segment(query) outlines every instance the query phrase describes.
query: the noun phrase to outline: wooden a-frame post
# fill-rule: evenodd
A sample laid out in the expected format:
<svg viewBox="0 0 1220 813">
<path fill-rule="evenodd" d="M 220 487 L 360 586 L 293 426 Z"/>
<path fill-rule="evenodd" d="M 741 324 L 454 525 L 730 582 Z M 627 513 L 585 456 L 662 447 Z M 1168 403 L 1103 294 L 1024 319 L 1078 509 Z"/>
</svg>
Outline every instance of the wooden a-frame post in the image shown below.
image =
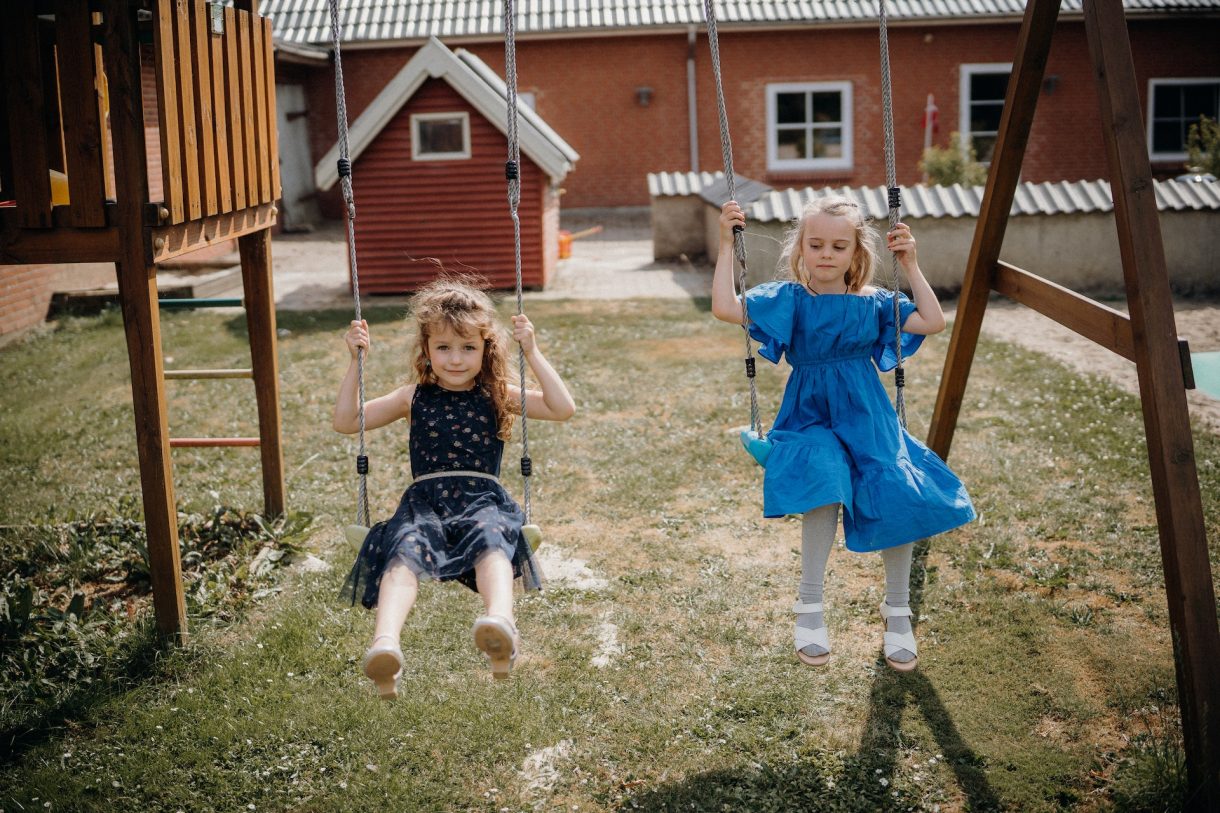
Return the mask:
<svg viewBox="0 0 1220 813">
<path fill-rule="evenodd" d="M 929 446 L 944 458 L 948 455 L 990 291 L 997 290 L 1136 363 L 1160 538 L 1188 774 L 1187 810 L 1220 811 L 1220 642 L 1203 515 L 1185 392 L 1186 364 L 1178 343 L 1130 42 L 1121 0 L 1085 0 L 1083 8 L 1087 39 L 1098 89 L 1121 258 L 1130 317 L 998 260 L 1059 10 L 1059 0 L 1031 0 L 1027 6 L 992 161 L 928 439 Z"/>
</svg>

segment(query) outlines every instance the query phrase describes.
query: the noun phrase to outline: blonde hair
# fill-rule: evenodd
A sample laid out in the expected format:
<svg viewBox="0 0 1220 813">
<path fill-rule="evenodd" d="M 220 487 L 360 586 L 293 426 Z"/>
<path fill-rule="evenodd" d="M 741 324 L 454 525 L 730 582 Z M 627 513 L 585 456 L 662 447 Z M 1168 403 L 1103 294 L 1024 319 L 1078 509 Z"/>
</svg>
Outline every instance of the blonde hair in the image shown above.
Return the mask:
<svg viewBox="0 0 1220 813">
<path fill-rule="evenodd" d="M 871 281 L 878 258 L 875 241 L 879 239 L 878 232 L 856 202 L 843 196 L 828 196 L 815 199 L 806 204 L 800 215 L 785 235 L 779 265 L 780 272 L 807 286 L 811 280 L 804 264 L 802 248 L 805 238 L 806 221 L 811 216 L 821 214 L 845 218 L 854 226 L 857 243 L 849 267 L 843 278 L 849 292 L 857 293 Z"/>
<path fill-rule="evenodd" d="M 416 347 L 413 365 L 416 381 L 421 384 L 436 384 L 438 379 L 430 365 L 427 353 L 429 337 L 447 327 L 464 337 L 481 337 L 485 342 L 481 369 L 475 383 L 487 393 L 492 403 L 497 425 L 497 436 L 502 440 L 509 440 L 514 414 L 508 402 L 508 371 L 507 336 L 499 324 L 492 300 L 482 289 L 481 280 L 467 276 L 442 275 L 416 292 L 412 299 L 412 315 L 416 324 Z"/>
</svg>

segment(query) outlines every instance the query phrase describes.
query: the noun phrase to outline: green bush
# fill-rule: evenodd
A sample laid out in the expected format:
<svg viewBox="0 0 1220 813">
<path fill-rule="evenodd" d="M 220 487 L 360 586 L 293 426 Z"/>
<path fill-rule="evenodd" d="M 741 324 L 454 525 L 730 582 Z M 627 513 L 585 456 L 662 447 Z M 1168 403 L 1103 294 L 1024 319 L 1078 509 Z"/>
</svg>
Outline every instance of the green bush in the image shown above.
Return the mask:
<svg viewBox="0 0 1220 813">
<path fill-rule="evenodd" d="M 929 183 L 936 185 L 951 185 L 956 183 L 964 185 L 984 185 L 987 177 L 987 168 L 978 162 L 976 153 L 972 145 L 963 142 L 960 133 L 952 132 L 948 146 L 944 147 L 933 146 L 924 150 L 919 166 L 922 172 L 927 175 Z"/>
<path fill-rule="evenodd" d="M 1220 178 L 1220 125 L 1217 121 L 1200 115 L 1199 122 L 1190 126 L 1187 139 L 1188 162 L 1186 168 L 1190 173 L 1209 173 Z"/>
</svg>

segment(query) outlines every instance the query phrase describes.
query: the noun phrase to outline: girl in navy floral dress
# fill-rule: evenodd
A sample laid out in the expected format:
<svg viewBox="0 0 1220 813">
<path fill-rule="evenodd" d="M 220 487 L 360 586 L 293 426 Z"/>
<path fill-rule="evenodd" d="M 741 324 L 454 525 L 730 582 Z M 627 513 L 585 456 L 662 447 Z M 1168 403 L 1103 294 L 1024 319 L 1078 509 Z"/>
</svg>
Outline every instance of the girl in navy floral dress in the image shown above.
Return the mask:
<svg viewBox="0 0 1220 813">
<path fill-rule="evenodd" d="M 520 411 L 522 392 L 508 381 L 507 344 L 489 296 L 464 281 L 444 277 L 419 290 L 412 302 L 418 341 L 413 365 L 416 381 L 364 404 L 366 430 L 407 420 L 413 483 L 407 488 L 394 515 L 370 529 L 343 591 L 377 613 L 374 639 L 364 658 L 364 670 L 383 698 L 394 699 L 403 664 L 399 635 L 417 595 L 420 579 L 455 580 L 480 593 L 486 613 L 476 620 L 473 631 L 476 646 L 489 657 L 495 678 L 507 677 L 520 645 L 513 614 L 512 579 L 520 577 L 526 590 L 540 588 L 541 574 L 522 532 L 524 514 L 497 479 L 504 441 L 509 438 L 513 416 Z M 527 417 L 563 421 L 574 415 L 574 402 L 562 380 L 540 352 L 528 317 L 514 315 L 512 337 L 519 342 L 540 389 L 524 393 Z M 333 422 L 335 430 L 349 434 L 358 431 L 357 351 L 371 349 L 367 323 L 353 321 L 345 337 L 352 359 L 338 393 Z"/>
</svg>

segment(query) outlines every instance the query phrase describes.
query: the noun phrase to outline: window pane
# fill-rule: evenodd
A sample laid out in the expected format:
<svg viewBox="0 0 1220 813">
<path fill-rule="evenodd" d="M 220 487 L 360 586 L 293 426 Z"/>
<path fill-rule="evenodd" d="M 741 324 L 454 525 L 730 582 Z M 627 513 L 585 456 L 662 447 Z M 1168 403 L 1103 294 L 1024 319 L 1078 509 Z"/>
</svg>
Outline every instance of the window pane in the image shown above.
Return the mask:
<svg viewBox="0 0 1220 813">
<path fill-rule="evenodd" d="M 818 92 L 812 94 L 813 112 L 813 122 L 840 122 L 842 118 L 842 94 L 836 91 L 830 92 Z"/>
<path fill-rule="evenodd" d="M 1153 138 L 1152 151 L 1156 153 L 1173 153 L 1185 151 L 1185 128 L 1177 121 L 1162 121 L 1153 123 Z"/>
<path fill-rule="evenodd" d="M 1159 85 L 1154 88 L 1154 117 L 1161 118 L 1177 117 L 1181 115 L 1181 97 L 1179 88 L 1175 86 Z"/>
<path fill-rule="evenodd" d="M 442 119 L 422 120 L 418 121 L 420 154 L 441 153 L 462 153 L 464 149 L 463 128 L 463 120 L 459 116 L 449 119 Z"/>
<path fill-rule="evenodd" d="M 973 136 L 972 141 L 978 161 L 985 163 L 991 162 L 997 137 L 993 135 L 988 136 Z"/>
<path fill-rule="evenodd" d="M 809 157 L 808 138 L 808 132 L 804 129 L 782 129 L 777 131 L 777 147 L 776 154 L 777 158 L 783 160 L 804 159 Z"/>
<path fill-rule="evenodd" d="M 842 132 L 839 128 L 821 128 L 814 131 L 814 158 L 843 158 Z"/>
<path fill-rule="evenodd" d="M 971 131 L 998 131 L 1003 109 L 1003 104 L 986 103 L 988 104 L 972 104 L 970 125 Z"/>
<path fill-rule="evenodd" d="M 1206 115 L 1210 118 L 1216 119 L 1217 114 L 1216 105 L 1217 89 L 1216 85 L 1199 84 L 1183 85 L 1183 111 L 1185 118 L 1192 122 L 1197 122 L 1199 115 Z"/>
<path fill-rule="evenodd" d="M 972 101 L 1003 101 L 1006 95 L 1007 86 L 1009 75 L 1005 73 L 990 73 L 986 74 L 972 74 L 970 82 L 970 92 Z"/>
<path fill-rule="evenodd" d="M 806 116 L 806 105 L 807 93 L 779 93 L 776 98 L 777 122 L 781 124 L 804 123 L 808 120 Z"/>
</svg>

